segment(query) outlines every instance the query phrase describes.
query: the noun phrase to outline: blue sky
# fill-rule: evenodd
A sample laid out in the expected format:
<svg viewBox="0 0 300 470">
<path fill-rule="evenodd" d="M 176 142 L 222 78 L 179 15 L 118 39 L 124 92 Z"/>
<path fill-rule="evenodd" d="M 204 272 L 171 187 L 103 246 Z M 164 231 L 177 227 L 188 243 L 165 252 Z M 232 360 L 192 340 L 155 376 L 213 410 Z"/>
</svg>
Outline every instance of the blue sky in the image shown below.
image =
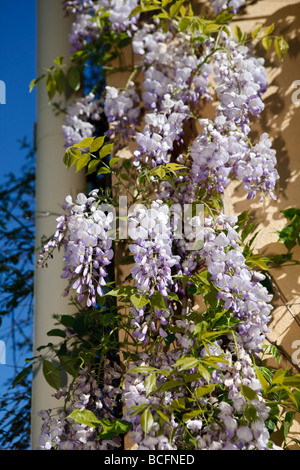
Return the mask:
<svg viewBox="0 0 300 470">
<path fill-rule="evenodd" d="M 11 172 L 19 174 L 25 159 L 26 151 L 20 149 L 19 141 L 26 137 L 28 143 L 33 143 L 34 124 L 36 119 L 36 102 L 35 91 L 29 94 L 29 83 L 36 75 L 36 0 L 15 0 L 14 2 L 0 1 L 0 79 L 6 84 L 6 104 L 0 104 L 0 183 L 3 182 L 5 174 Z M 5 390 L 5 383 L 8 377 L 13 373 L 13 369 L 10 365 L 12 361 L 12 353 L 9 340 L 6 345 L 6 365 L 0 365 L 0 397 Z M 4 322 L 0 327 L 0 339 L 5 340 L 7 333 L 7 326 L 11 325 Z M 18 364 L 23 368 L 24 362 Z"/>
</svg>

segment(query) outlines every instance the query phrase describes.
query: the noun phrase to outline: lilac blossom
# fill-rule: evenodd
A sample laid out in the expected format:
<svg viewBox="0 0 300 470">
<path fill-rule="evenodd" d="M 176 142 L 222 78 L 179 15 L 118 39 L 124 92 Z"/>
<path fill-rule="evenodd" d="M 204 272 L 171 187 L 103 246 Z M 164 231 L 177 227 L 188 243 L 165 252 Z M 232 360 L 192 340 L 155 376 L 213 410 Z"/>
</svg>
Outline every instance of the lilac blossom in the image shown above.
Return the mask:
<svg viewBox="0 0 300 470">
<path fill-rule="evenodd" d="M 91 137 L 95 131 L 95 127 L 93 123 L 98 121 L 101 119 L 101 115 L 103 111 L 103 102 L 101 98 L 97 99 L 93 93 L 89 93 L 86 97 L 81 98 L 67 106 L 66 112 L 66 116 L 64 120 L 65 124 L 62 126 L 65 142 L 65 146 L 69 147 L 81 142 L 84 138 Z"/>
<path fill-rule="evenodd" d="M 233 125 L 231 130 L 227 129 L 224 133 L 223 126 L 223 118 L 217 117 L 214 122 L 206 120 L 199 121 L 203 126 L 203 131 L 195 140 L 191 146 L 190 151 L 192 161 L 191 170 L 191 176 L 193 183 L 197 183 L 206 188 L 210 192 L 215 190 L 222 195 L 230 182 L 234 178 L 241 181 L 249 199 L 254 197 L 258 193 L 263 194 L 268 194 L 275 200 L 274 190 L 278 177 L 278 173 L 276 169 L 276 154 L 275 150 L 271 148 L 271 142 L 267 133 L 263 133 L 258 143 L 251 147 L 247 138 Z"/>
<path fill-rule="evenodd" d="M 222 33 L 220 40 L 221 49 L 215 51 L 213 57 L 214 79 L 216 86 L 215 91 L 220 102 L 218 108 L 218 112 L 226 117 L 226 122 L 232 122 L 241 127 L 241 130 L 247 135 L 250 130 L 249 124 L 251 115 L 256 117 L 264 110 L 264 106 L 261 96 L 265 92 L 267 87 L 266 72 L 264 65 L 264 60 L 253 55 L 247 46 L 239 44 L 237 40 L 228 36 L 226 33 Z"/>
<path fill-rule="evenodd" d="M 215 14 L 219 14 L 223 11 L 228 9 L 233 13 L 237 13 L 241 7 L 245 5 L 246 1 L 247 0 L 210 0 L 210 2 L 209 2 L 215 13 Z"/>
<path fill-rule="evenodd" d="M 140 15 L 136 15 L 132 17 L 129 17 L 131 13 L 138 4 L 138 0 L 125 0 L 127 1 L 119 0 L 100 0 L 99 2 L 101 5 L 109 15 L 109 19 L 111 24 L 111 28 L 119 33 L 125 30 L 130 37 L 137 29 L 137 22 Z"/>
<path fill-rule="evenodd" d="M 135 91 L 133 82 L 129 82 L 127 88 L 124 90 L 120 90 L 112 86 L 107 86 L 106 89 L 104 105 L 104 112 L 109 124 L 109 130 L 105 134 L 110 137 L 114 137 L 119 135 L 123 138 L 129 139 L 136 135 L 136 126 L 137 126 L 140 114 L 140 101 L 137 92 Z"/>
<path fill-rule="evenodd" d="M 103 295 L 103 290 L 106 284 L 106 280 L 108 273 L 106 267 L 110 264 L 113 257 L 112 240 L 109 235 L 109 231 L 112 226 L 112 214 L 106 214 L 101 210 L 97 208 L 97 200 L 95 196 L 86 197 L 83 193 L 79 193 L 74 204 L 71 196 L 66 197 L 67 204 L 65 207 L 67 214 L 58 218 L 57 230 L 53 238 L 45 245 L 43 250 L 40 254 L 40 263 L 44 262 L 49 252 L 51 254 L 54 248 L 64 247 L 64 258 L 65 264 L 63 271 L 62 278 L 68 279 L 68 284 L 64 294 L 69 295 L 70 290 L 75 290 L 79 302 L 85 300 L 88 307 L 96 305 L 96 295 Z"/>
<path fill-rule="evenodd" d="M 172 275 L 172 269 L 179 263 L 179 256 L 175 256 L 172 252 L 172 240 L 169 209 L 167 205 L 164 205 L 158 200 L 151 203 L 150 209 L 143 205 L 136 205 L 129 214 L 128 225 L 128 234 L 132 241 L 129 245 L 129 250 L 133 254 L 135 263 L 131 271 L 131 275 L 135 282 L 135 286 L 145 295 L 152 297 L 157 290 L 165 299 L 168 306 L 167 298 L 170 290 L 176 291 L 176 287 Z M 149 338 L 154 331 L 159 333 L 162 336 L 167 336 L 163 327 L 169 323 L 170 312 L 163 309 L 154 308 L 149 312 L 149 305 L 142 308 L 131 307 L 130 312 L 132 316 L 131 324 L 134 329 L 133 336 L 145 344 L 149 341 Z"/>
<path fill-rule="evenodd" d="M 121 394 L 120 388 L 114 385 L 114 381 L 121 377 L 121 371 L 118 365 L 105 359 L 104 364 L 104 378 L 105 382 L 103 387 L 99 386 L 96 373 L 85 368 L 81 370 L 70 390 L 67 386 L 58 390 L 53 396 L 58 399 L 63 397 L 66 401 L 66 405 L 65 409 L 57 414 L 52 413 L 51 410 L 42 410 L 39 414 L 43 422 L 39 439 L 37 450 L 118 450 L 122 444 L 121 438 L 117 435 L 111 439 L 107 440 L 98 437 L 101 426 L 97 429 L 84 424 L 80 424 L 68 417 L 73 411 L 78 410 L 83 411 L 88 410 L 93 412 L 98 419 L 105 418 L 110 420 L 114 420 L 114 410 L 116 410 L 118 405 L 115 396 Z"/>
</svg>

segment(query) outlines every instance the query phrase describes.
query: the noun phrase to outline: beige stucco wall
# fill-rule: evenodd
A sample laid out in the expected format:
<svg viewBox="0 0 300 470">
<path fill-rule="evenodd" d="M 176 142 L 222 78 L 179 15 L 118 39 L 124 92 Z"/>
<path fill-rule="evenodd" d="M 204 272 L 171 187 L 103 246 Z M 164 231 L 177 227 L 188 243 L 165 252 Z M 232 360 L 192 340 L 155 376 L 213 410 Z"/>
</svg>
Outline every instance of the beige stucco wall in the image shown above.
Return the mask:
<svg viewBox="0 0 300 470">
<path fill-rule="evenodd" d="M 261 23 L 265 26 L 275 23 L 274 35 L 283 35 L 289 44 L 289 49 L 282 63 L 276 56 L 273 47 L 266 53 L 259 44 L 256 51 L 266 59 L 269 87 L 263 98 L 265 109 L 258 120 L 253 124 L 253 135 L 258 136 L 263 132 L 268 132 L 277 154 L 279 178 L 276 191 L 277 201 L 267 198 L 263 203 L 259 202 L 259 196 L 249 203 L 245 198 L 245 194 L 239 184 L 232 184 L 226 193 L 225 201 L 227 213 L 239 214 L 247 208 L 258 222 L 258 228 L 260 232 L 255 243 L 255 247 L 258 251 L 267 256 L 277 253 L 287 253 L 282 243 L 278 243 L 277 230 L 281 230 L 286 224 L 286 220 L 280 211 L 292 207 L 300 207 L 300 103 L 293 103 L 292 96 L 296 90 L 293 86 L 293 82 L 300 79 L 300 2 L 292 0 L 261 0 L 247 7 L 244 14 L 239 18 L 238 23 L 242 30 L 249 32 Z M 299 265 L 288 265 L 283 267 L 271 269 L 270 273 L 276 283 L 278 292 L 274 297 L 274 307 L 268 338 L 282 347 L 287 354 L 291 357 L 299 348 L 294 341 L 300 340 L 300 287 L 299 283 L 300 275 Z M 292 429 L 293 437 L 300 438 L 300 422 L 299 417 Z M 300 259 L 300 246 L 293 249 L 294 259 Z M 280 365 L 285 368 L 291 369 L 292 365 L 289 361 L 283 360 Z M 290 448 L 299 450 L 300 448 L 292 445 Z M 300 367 L 300 354 L 298 354 L 299 365 Z"/>
</svg>

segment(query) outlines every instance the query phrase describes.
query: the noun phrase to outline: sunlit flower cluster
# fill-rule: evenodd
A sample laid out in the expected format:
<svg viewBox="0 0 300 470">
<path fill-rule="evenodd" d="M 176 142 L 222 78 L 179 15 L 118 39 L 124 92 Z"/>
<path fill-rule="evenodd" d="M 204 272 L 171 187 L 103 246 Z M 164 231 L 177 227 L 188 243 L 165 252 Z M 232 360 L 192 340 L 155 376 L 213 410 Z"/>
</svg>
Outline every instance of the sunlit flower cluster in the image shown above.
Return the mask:
<svg viewBox="0 0 300 470">
<path fill-rule="evenodd" d="M 133 164 L 138 176 L 147 178 L 149 171 L 173 162 L 181 165 L 182 174 L 174 172 L 172 179 L 165 176 L 149 204 L 149 194 L 145 194 L 146 204 L 135 205 L 128 215 L 128 249 L 133 261 L 130 272 L 132 293 L 126 304 L 129 336 L 138 347 L 125 375 L 122 389 L 112 383 L 112 379 L 122 377 L 117 366 L 109 367 L 100 391 L 94 376 L 83 370 L 72 388 L 71 409 L 95 409 L 102 416 L 109 417 L 120 400 L 125 408 L 124 419 L 132 424 L 131 437 L 139 450 L 169 450 L 184 449 L 207 450 L 265 450 L 270 448 L 270 437 L 265 423 L 270 411 L 262 396 L 262 387 L 254 372 L 253 359 L 259 351 L 268 329 L 271 296 L 263 285 L 264 275 L 250 269 L 239 238 L 238 217 L 225 214 L 221 206 L 223 194 L 232 180 L 240 181 L 250 200 L 257 194 L 273 196 L 277 179 L 276 156 L 266 132 L 254 144 L 250 140 L 251 123 L 264 109 L 262 97 L 267 88 L 266 73 L 262 59 L 256 57 L 248 46 L 241 44 L 226 30 L 202 42 L 188 31 L 178 31 L 174 22 L 168 30 L 161 28 L 158 21 L 138 25 L 138 17 L 128 17 L 137 5 L 137 1 L 104 0 L 64 2 L 65 10 L 77 14 L 70 39 L 75 50 L 98 39 L 101 33 L 88 18 L 94 12 L 106 11 L 109 16 L 108 28 L 115 34 L 128 33 L 136 60 L 135 69 L 124 89 L 106 85 L 103 102 L 90 94 L 68 108 L 64 130 L 66 142 L 69 146 L 94 133 L 93 121 L 98 121 L 102 113 L 110 126 L 106 136 L 113 139 L 117 150 L 128 141 L 134 143 Z M 99 209 L 96 191 L 87 196 L 79 194 L 75 202 L 68 196 L 64 215 L 58 218 L 57 231 L 41 252 L 41 261 L 45 263 L 55 249 L 63 247 L 65 265 L 62 277 L 68 280 L 66 295 L 74 291 L 77 299 L 92 308 L 97 306 L 97 298 L 107 291 L 108 268 L 113 258 L 111 231 L 114 216 Z M 42 449 L 113 449 L 120 446 L 120 437 L 105 441 L 99 440 L 93 429 L 70 422 L 65 413 L 53 420 L 50 412 L 43 412 L 44 422 L 40 445 Z M 210 340 L 197 334 L 197 327 L 203 322 L 204 333 L 209 324 L 193 302 L 190 293 L 197 285 L 197 275 L 205 276 L 204 286 L 211 291 L 218 314 L 227 314 L 228 328 Z M 211 6 L 217 14 L 228 8 L 235 12 L 245 3 L 241 0 L 211 0 Z M 212 100 L 216 101 L 215 116 L 210 119 L 198 118 L 198 104 Z M 182 371 L 176 363 L 187 355 L 197 363 L 184 369 L 190 379 L 183 380 Z M 192 213 L 183 221 L 183 207 L 192 205 Z M 194 214 L 198 201 L 203 202 L 203 212 Z M 143 73 L 142 81 L 134 82 L 136 72 Z M 185 414 L 185 406 L 191 406 L 193 412 Z M 251 397 L 246 397 L 245 388 L 253 391 Z M 185 227 L 180 237 L 176 230 Z M 214 197 L 220 202 L 213 208 Z M 145 412 L 148 423 L 145 430 Z"/>
</svg>

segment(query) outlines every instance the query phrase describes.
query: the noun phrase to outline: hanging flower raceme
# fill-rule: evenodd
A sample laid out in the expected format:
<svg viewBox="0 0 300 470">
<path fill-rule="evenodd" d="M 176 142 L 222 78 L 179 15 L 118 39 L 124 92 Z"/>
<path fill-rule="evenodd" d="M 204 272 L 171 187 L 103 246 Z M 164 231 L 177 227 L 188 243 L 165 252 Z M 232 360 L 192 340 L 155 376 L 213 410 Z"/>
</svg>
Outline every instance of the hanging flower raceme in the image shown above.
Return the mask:
<svg viewBox="0 0 300 470">
<path fill-rule="evenodd" d="M 124 381 L 124 401 L 126 408 L 125 419 L 132 423 L 130 435 L 139 450 L 175 450 L 184 448 L 184 442 L 189 441 L 189 450 L 268 450 L 272 447 L 269 442 L 270 436 L 265 424 L 270 412 L 261 394 L 262 387 L 254 372 L 250 355 L 241 348 L 228 344 L 224 351 L 218 342 L 199 351 L 198 358 L 220 360 L 211 374 L 207 374 L 205 379 L 198 373 L 196 367 L 186 370 L 192 377 L 186 383 L 179 372 L 176 376 L 176 371 L 180 370 L 179 363 L 184 365 L 184 357 L 178 349 L 165 353 L 160 352 L 153 358 L 150 354 L 141 353 L 139 361 L 130 365 Z M 252 390 L 252 397 L 246 397 L 243 387 Z M 230 401 L 223 400 L 227 393 Z M 196 355 L 194 359 L 195 365 L 198 360 Z M 195 341 L 192 348 L 195 354 Z M 237 353 L 239 360 L 234 360 Z M 150 382 L 152 386 L 149 392 Z"/>
<path fill-rule="evenodd" d="M 231 36 L 228 28 L 221 27 L 203 39 L 197 28 L 205 30 L 206 20 L 198 23 L 189 16 L 185 25 L 183 11 L 165 28 L 168 20 L 138 23 L 138 16 L 129 15 L 138 4 L 138 0 L 64 0 L 65 11 L 75 13 L 76 17 L 70 37 L 72 50 L 77 51 L 95 46 L 98 51 L 101 35 L 118 40 L 117 48 L 131 40 L 134 63 L 130 77 L 123 89 L 107 85 L 101 100 L 90 94 L 68 107 L 64 130 L 67 148 L 94 134 L 95 124 L 104 116 L 109 125 L 106 135 L 114 141 L 116 152 L 125 143 L 134 142 L 133 163 L 138 175 L 138 183 L 131 193 L 137 203 L 129 209 L 127 221 L 130 254 L 134 261 L 130 274 L 133 284 L 118 286 L 111 295 L 121 296 L 120 303 L 125 302 L 125 314 L 120 318 L 120 305 L 107 296 L 101 299 L 107 314 L 102 326 L 120 321 L 128 339 L 119 345 L 124 351 L 124 368 L 105 359 L 103 372 L 98 377 L 87 368 L 81 371 L 70 390 L 59 390 L 57 397 L 71 395 L 69 410 L 92 411 L 99 418 L 111 423 L 119 413 L 131 427 L 131 437 L 138 450 L 266 450 L 272 447 L 267 426 L 270 410 L 264 398 L 263 388 L 255 373 L 254 358 L 258 357 L 268 329 L 271 310 L 271 296 L 263 285 L 264 275 L 253 270 L 240 239 L 238 218 L 222 213 L 222 197 L 231 180 L 240 181 L 250 200 L 257 194 L 273 196 L 277 179 L 276 156 L 267 133 L 263 133 L 255 144 L 250 141 L 251 120 L 258 117 L 264 109 L 262 97 L 267 87 L 265 62 L 254 55 L 252 49 Z M 65 214 L 57 219 L 57 230 L 40 254 L 40 264 L 46 264 L 55 249 L 63 248 L 65 265 L 61 276 L 68 280 L 66 296 L 74 292 L 78 301 L 83 302 L 92 310 L 97 307 L 97 297 L 107 292 L 108 269 L 113 257 L 112 243 L 113 215 L 102 208 L 96 190 L 87 196 L 79 193 L 74 203 L 70 195 L 66 199 Z M 40 439 L 40 449 L 81 449 L 112 450 L 120 448 L 121 440 L 118 435 L 106 440 L 101 438 L 101 425 L 95 429 L 73 420 L 66 413 L 54 418 L 51 413 L 43 411 L 44 422 Z M 234 13 L 243 6 L 245 0 L 211 0 L 210 4 L 217 15 L 225 10 Z M 115 189 L 128 180 L 128 166 L 117 157 L 106 166 L 107 172 L 118 172 L 116 162 L 121 168 Z M 201 103 L 216 99 L 215 116 L 210 119 L 198 119 Z M 155 188 L 151 198 L 142 184 L 149 180 L 155 184 L 161 177 L 160 186 Z M 108 351 L 108 343 L 97 344 L 95 362 Z M 139 72 L 143 72 L 143 82 L 134 83 Z M 199 307 L 195 296 L 202 296 Z"/>
<path fill-rule="evenodd" d="M 109 16 L 110 24 L 111 29 L 119 33 L 125 31 L 130 37 L 137 29 L 137 22 L 139 15 L 137 15 L 130 17 L 131 12 L 136 8 L 138 4 L 138 0 L 100 0 L 99 3 L 105 10 Z"/>
<path fill-rule="evenodd" d="M 265 334 L 269 331 L 267 326 L 269 322 L 272 309 L 270 302 L 272 297 L 260 282 L 266 277 L 262 274 L 251 271 L 247 265 L 246 260 L 239 247 L 236 226 L 237 218 L 220 215 L 217 219 L 215 224 L 213 220 L 206 219 L 208 227 L 205 232 L 205 241 L 203 247 L 200 251 L 200 256 L 204 260 L 210 275 L 210 279 L 215 285 L 218 291 L 217 298 L 222 301 L 225 309 L 230 309 L 239 321 L 236 330 L 238 334 L 237 341 L 242 344 L 246 351 L 258 353 L 265 338 Z"/>
<path fill-rule="evenodd" d="M 96 295 L 103 295 L 103 290 L 106 284 L 106 279 L 108 275 L 106 268 L 111 262 L 113 257 L 112 242 L 109 232 L 112 228 L 113 214 L 107 214 L 99 209 L 96 197 L 92 196 L 88 197 L 81 193 L 77 195 L 76 203 L 73 202 L 71 196 L 66 197 L 67 205 L 63 207 L 67 210 L 67 214 L 58 218 L 57 230 L 53 238 L 45 245 L 43 250 L 40 254 L 40 263 L 44 263 L 49 254 L 51 254 L 54 248 L 64 246 L 64 256 L 65 266 L 63 270 L 62 278 L 68 279 L 68 285 L 65 292 L 65 296 L 69 294 L 70 290 L 75 291 L 78 301 L 85 300 L 88 307 L 96 305 Z"/>
<path fill-rule="evenodd" d="M 103 377 L 105 381 L 104 387 L 99 385 L 96 372 L 89 371 L 87 367 L 81 370 L 79 374 L 71 388 L 65 387 L 58 390 L 53 396 L 57 399 L 65 398 L 67 406 L 65 410 L 55 414 L 48 410 L 42 410 L 39 414 L 43 422 L 39 439 L 39 444 L 37 450 L 118 450 L 122 444 L 121 436 L 115 436 L 110 439 L 100 437 L 102 429 L 100 422 L 97 427 L 86 424 L 78 423 L 75 419 L 69 416 L 75 411 L 84 412 L 92 412 L 96 419 L 102 419 L 109 420 L 112 424 L 115 418 L 114 413 L 118 406 L 115 397 L 121 394 L 120 388 L 114 385 L 115 380 L 119 380 L 121 376 L 120 366 L 105 359 Z"/>
<path fill-rule="evenodd" d="M 145 116 L 146 124 L 142 132 L 138 133 L 136 139 L 138 146 L 134 153 L 135 159 L 134 163 L 138 168 L 144 158 L 146 164 L 153 167 L 170 162 L 172 152 L 177 145 L 182 143 L 184 124 L 188 122 L 192 115 L 191 107 L 198 104 L 200 98 L 207 100 L 212 98 L 209 89 L 208 78 L 212 70 L 210 65 L 205 60 L 205 46 L 197 44 L 191 45 L 191 39 L 187 33 L 181 35 L 177 32 L 171 31 L 164 32 L 153 25 L 145 24 L 135 35 L 132 43 L 134 52 L 141 57 L 141 66 L 145 67 L 142 98 L 147 112 Z"/>
<path fill-rule="evenodd" d="M 79 99 L 68 106 L 66 110 L 66 116 L 64 120 L 65 124 L 62 126 L 65 142 L 65 146 L 69 147 L 81 142 L 84 138 L 91 137 L 95 130 L 95 123 L 99 121 L 103 112 L 103 99 L 97 99 L 93 93 L 90 93 L 84 97 Z"/>
<path fill-rule="evenodd" d="M 244 6 L 246 2 L 246 0 L 210 0 L 210 4 L 216 14 L 218 14 L 222 13 L 222 11 L 229 9 L 229 11 L 233 13 L 237 13 L 238 12 L 240 8 Z"/>
<path fill-rule="evenodd" d="M 226 117 L 226 122 L 233 122 L 240 127 L 243 133 L 248 135 L 250 129 L 249 124 L 251 115 L 256 117 L 264 110 L 264 105 L 261 96 L 267 89 L 266 70 L 264 66 L 264 59 L 256 57 L 250 53 L 250 50 L 247 46 L 239 44 L 235 38 L 230 37 L 227 33 L 223 32 L 220 39 L 220 47 L 215 52 L 213 56 L 214 81 L 217 85 L 215 89 L 219 101 L 218 112 Z"/>
<path fill-rule="evenodd" d="M 135 285 L 141 293 L 151 299 L 157 292 L 166 299 L 166 303 L 168 306 L 168 296 L 169 292 L 176 292 L 177 288 L 173 278 L 173 270 L 179 262 L 179 256 L 173 255 L 172 248 L 173 235 L 170 218 L 169 207 L 158 200 L 152 202 L 149 209 L 144 204 L 139 204 L 130 209 L 128 221 L 128 234 L 132 241 L 129 246 L 130 251 L 134 257 L 135 264 L 131 271 L 131 275 L 135 282 Z M 146 344 L 153 331 L 159 332 L 162 337 L 167 336 L 163 328 L 167 323 L 171 312 L 163 308 L 152 308 L 148 305 L 139 308 L 133 305 L 130 310 L 130 312 L 133 318 L 131 323 L 134 328 L 133 336 L 138 338 L 138 340 Z"/>
<path fill-rule="evenodd" d="M 105 133 L 109 137 L 119 136 L 123 139 L 128 139 L 136 135 L 136 128 L 140 114 L 140 101 L 137 92 L 135 91 L 133 82 L 129 82 L 127 88 L 121 91 L 115 87 L 107 86 L 105 95 L 104 110 L 106 118 L 109 124 L 109 130 Z"/>
<path fill-rule="evenodd" d="M 198 184 L 209 192 L 217 191 L 219 194 L 223 194 L 230 181 L 234 178 L 241 181 L 249 199 L 254 197 L 258 193 L 262 195 L 268 195 L 275 199 L 274 190 L 278 178 L 276 154 L 275 150 L 271 148 L 271 143 L 268 134 L 264 133 L 257 144 L 251 146 L 248 140 L 233 123 L 225 129 L 223 117 L 217 116 L 214 121 L 204 120 L 199 121 L 203 126 L 203 130 L 194 141 L 190 149 L 190 153 L 192 161 L 191 170 L 191 178 L 194 183 Z"/>
</svg>

